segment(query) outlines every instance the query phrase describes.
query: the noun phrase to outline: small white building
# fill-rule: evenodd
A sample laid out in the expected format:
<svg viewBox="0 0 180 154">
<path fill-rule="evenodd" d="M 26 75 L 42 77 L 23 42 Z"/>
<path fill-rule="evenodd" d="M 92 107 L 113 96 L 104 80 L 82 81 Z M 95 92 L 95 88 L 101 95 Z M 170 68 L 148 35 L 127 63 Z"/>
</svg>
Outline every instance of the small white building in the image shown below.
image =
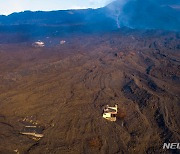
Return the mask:
<svg viewBox="0 0 180 154">
<path fill-rule="evenodd" d="M 60 43 L 62 45 L 66 43 L 66 41 L 65 40 L 61 40 Z"/>
<path fill-rule="evenodd" d="M 36 41 L 38 42 L 34 42 L 33 45 L 33 46 L 38 47 L 44 47 L 45 45 L 45 43 L 41 41 Z"/>
<path fill-rule="evenodd" d="M 107 119 L 107 120 L 115 122 L 116 120 L 117 111 L 118 111 L 117 105 L 113 106 L 115 107 L 109 107 L 111 106 L 107 105 L 104 110 L 103 113 L 103 118 Z"/>
</svg>

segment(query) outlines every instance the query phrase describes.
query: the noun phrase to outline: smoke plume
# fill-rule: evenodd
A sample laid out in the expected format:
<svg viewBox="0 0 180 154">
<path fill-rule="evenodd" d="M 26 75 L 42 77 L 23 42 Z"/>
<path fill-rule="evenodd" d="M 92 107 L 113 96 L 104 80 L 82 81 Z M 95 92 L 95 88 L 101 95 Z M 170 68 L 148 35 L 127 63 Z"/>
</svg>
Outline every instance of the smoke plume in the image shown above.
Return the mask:
<svg viewBox="0 0 180 154">
<path fill-rule="evenodd" d="M 172 1 L 170 0 L 116 0 L 107 6 L 108 10 L 108 15 L 110 15 L 116 22 L 117 28 L 124 26 L 132 28 L 145 29 L 155 29 L 176 30 L 180 31 L 180 2 L 177 0 Z"/>
</svg>

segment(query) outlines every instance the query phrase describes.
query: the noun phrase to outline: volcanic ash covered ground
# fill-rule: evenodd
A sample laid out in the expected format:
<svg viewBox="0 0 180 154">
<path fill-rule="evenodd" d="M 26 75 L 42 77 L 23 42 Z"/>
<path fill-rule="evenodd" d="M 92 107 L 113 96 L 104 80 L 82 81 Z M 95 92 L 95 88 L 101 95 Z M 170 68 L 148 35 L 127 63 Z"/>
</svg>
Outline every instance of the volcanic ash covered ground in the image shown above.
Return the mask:
<svg viewBox="0 0 180 154">
<path fill-rule="evenodd" d="M 180 47 L 179 34 L 175 33 L 154 31 L 120 31 L 103 34 L 87 34 L 77 35 L 75 34 L 70 37 L 58 38 L 48 38 L 51 42 L 41 39 L 45 43 L 45 47 L 34 47 L 31 41 L 23 43 L 5 44 L 0 44 L 0 153 L 53 153 L 57 154 L 62 153 L 74 154 L 81 153 L 91 154 L 94 153 L 109 154 L 122 153 L 170 153 L 179 151 L 166 151 L 162 148 L 164 142 L 179 142 L 180 137 L 179 132 L 180 125 L 179 120 L 180 116 L 179 112 L 180 94 Z M 118 114 L 116 123 L 108 121 L 102 117 L 103 109 L 106 104 L 111 105 L 118 104 Z M 52 42 L 59 42 L 65 39 L 65 44 L 55 43 Z"/>
</svg>

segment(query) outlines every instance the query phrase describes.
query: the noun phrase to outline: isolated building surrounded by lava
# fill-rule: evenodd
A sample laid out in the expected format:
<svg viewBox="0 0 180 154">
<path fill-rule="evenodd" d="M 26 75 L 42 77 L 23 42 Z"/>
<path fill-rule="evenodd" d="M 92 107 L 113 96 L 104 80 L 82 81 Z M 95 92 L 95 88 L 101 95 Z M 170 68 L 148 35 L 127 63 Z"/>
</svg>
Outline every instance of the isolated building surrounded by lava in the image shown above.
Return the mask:
<svg viewBox="0 0 180 154">
<path fill-rule="evenodd" d="M 44 47 L 45 45 L 45 43 L 41 41 L 36 41 L 38 42 L 34 42 L 32 45 L 35 47 Z"/>
<path fill-rule="evenodd" d="M 107 105 L 104 110 L 103 114 L 103 118 L 104 118 L 110 121 L 116 121 L 117 109 L 117 105 L 114 106 L 116 107 L 111 107 L 108 105 Z"/>
</svg>

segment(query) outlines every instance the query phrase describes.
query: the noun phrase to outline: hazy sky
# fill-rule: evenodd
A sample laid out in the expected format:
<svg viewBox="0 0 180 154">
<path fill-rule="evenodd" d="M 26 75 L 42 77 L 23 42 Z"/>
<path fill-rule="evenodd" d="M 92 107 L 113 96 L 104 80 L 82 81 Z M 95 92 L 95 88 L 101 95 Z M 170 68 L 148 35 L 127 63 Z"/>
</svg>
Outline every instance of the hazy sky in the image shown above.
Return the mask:
<svg viewBox="0 0 180 154">
<path fill-rule="evenodd" d="M 5 15 L 9 14 L 13 12 L 18 12 L 26 10 L 30 10 L 34 11 L 41 10 L 47 11 L 48 10 L 56 10 L 73 9 L 77 9 L 92 8 L 96 8 L 104 6 L 114 0 L 0 0 L 0 14 L 5 14 Z"/>
</svg>

